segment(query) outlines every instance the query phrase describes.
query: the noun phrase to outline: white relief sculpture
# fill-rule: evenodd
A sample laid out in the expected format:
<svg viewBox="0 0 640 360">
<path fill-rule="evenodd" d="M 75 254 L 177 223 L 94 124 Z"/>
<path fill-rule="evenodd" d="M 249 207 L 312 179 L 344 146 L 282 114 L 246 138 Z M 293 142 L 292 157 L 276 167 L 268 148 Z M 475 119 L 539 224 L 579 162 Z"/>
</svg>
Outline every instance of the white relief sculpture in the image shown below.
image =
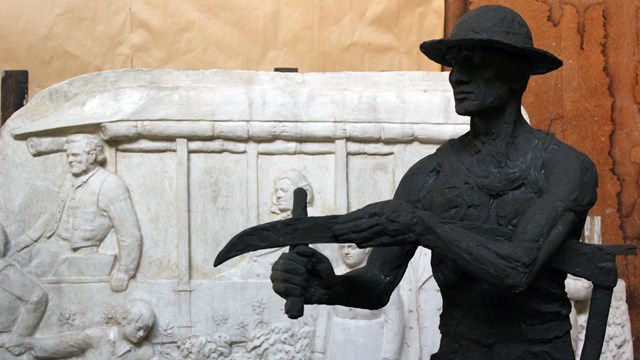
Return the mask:
<svg viewBox="0 0 640 360">
<path fill-rule="evenodd" d="M 313 208 L 314 194 L 313 189 L 307 179 L 300 171 L 294 170 L 288 170 L 274 179 L 273 184 L 273 190 L 271 202 L 270 212 L 275 215 L 275 220 L 281 220 L 291 218 L 293 205 L 293 193 L 296 188 L 303 188 L 307 193 L 307 212 L 309 216 L 320 216 L 321 214 Z"/>
<path fill-rule="evenodd" d="M 19 355 L 26 350 L 18 342 L 19 338 L 33 335 L 40 324 L 48 305 L 48 294 L 43 288 L 28 276 L 16 265 L 4 257 L 8 242 L 4 228 L 0 225 L 0 359 L 12 358 L 12 354 Z"/>
<path fill-rule="evenodd" d="M 237 232 L 250 225 L 278 217 L 270 211 L 272 180 L 285 172 L 280 166 L 301 170 L 314 187 L 314 201 L 309 207 L 309 215 L 340 213 L 361 205 L 353 203 L 354 194 L 372 191 L 348 180 L 360 176 L 389 180 L 391 189 L 412 163 L 434 151 L 442 142 L 468 131 L 468 120 L 455 114 L 447 73 L 405 72 L 335 73 L 303 73 L 293 74 L 242 71 L 124 70 L 95 73 L 68 80 L 38 93 L 0 129 L 0 222 L 5 222 L 11 240 L 16 240 L 46 211 L 56 211 L 55 196 L 60 186 L 61 158 L 67 140 L 63 135 L 97 128 L 108 145 L 109 166 L 117 162 L 118 176 L 125 180 L 135 202 L 139 223 L 145 234 L 145 250 L 134 281 L 125 293 L 115 293 L 105 285 L 115 257 L 110 253 L 99 272 L 94 265 L 75 272 L 70 266 L 58 268 L 55 257 L 40 280 L 49 294 L 49 307 L 37 331 L 39 337 L 88 328 L 87 319 L 100 319 L 103 311 L 121 302 L 123 296 L 152 299 L 159 323 L 146 341 L 154 344 L 156 356 L 164 360 L 285 358 L 289 352 L 299 350 L 298 357 L 308 360 L 313 342 L 316 306 L 306 306 L 304 320 L 288 323 L 282 309 L 284 301 L 274 296 L 266 277 L 219 278 L 241 267 L 211 268 L 211 262 L 217 251 Z M 438 343 L 439 297 L 430 271 L 428 254 L 418 253 L 410 265 L 400 288 L 404 309 L 404 342 L 401 353 L 402 360 L 427 359 Z M 76 255 L 75 264 L 85 264 L 93 255 L 71 250 L 65 256 Z M 84 276 L 85 281 L 49 281 L 60 274 Z M 24 256 L 52 239 L 42 236 L 38 242 L 15 257 Z M 361 171 L 352 164 L 365 158 L 370 170 Z M 0 348 L 0 359 L 11 359 L 9 351 Z M 352 343 L 344 351 L 358 351 L 360 344 Z M 111 246 L 115 230 L 102 243 Z M 110 310 L 101 318 L 116 319 Z M 231 265 L 244 265 L 245 257 Z M 319 173 L 318 158 L 325 165 Z M 178 183 L 183 197 L 176 196 Z"/>
<path fill-rule="evenodd" d="M 565 288 L 567 295 L 573 306 L 570 316 L 572 326 L 571 335 L 573 348 L 575 349 L 576 360 L 580 358 L 582 346 L 584 342 L 584 337 L 586 329 L 588 310 L 589 312 L 589 301 L 593 287 L 592 283 L 589 281 L 572 275 L 568 275 L 565 281 Z"/>
<path fill-rule="evenodd" d="M 116 175 L 106 170 L 102 166 L 106 161 L 104 143 L 95 135 L 77 134 L 67 137 L 65 148 L 70 171 L 61 188 L 58 203 L 53 210 L 41 218 L 33 227 L 17 240 L 13 247 L 17 252 L 24 252 L 27 248 L 32 252 L 23 256 L 29 264 L 28 268 L 39 277 L 83 277 L 96 278 L 110 276 L 109 280 L 112 291 L 119 292 L 126 290 L 131 279 L 135 276 L 140 259 L 142 244 L 142 238 L 135 210 L 126 184 Z M 99 253 L 98 249 L 112 229 L 115 230 L 118 248 L 116 265 L 112 255 Z"/>
<path fill-rule="evenodd" d="M 618 283 L 614 289 L 611 307 L 607 325 L 607 330 L 601 358 L 603 360 L 630 360 L 634 359 L 633 348 L 633 339 L 631 331 L 629 311 L 626 299 L 626 285 L 623 280 L 618 279 Z"/>
<path fill-rule="evenodd" d="M 81 331 L 71 332 L 48 336 L 38 337 L 25 337 L 15 340 L 14 346 L 21 346 L 24 352 L 37 359 L 65 359 L 108 360 L 157 360 L 152 344 L 144 341 L 155 323 L 155 315 L 153 309 L 145 300 L 132 300 L 125 305 L 119 317 L 117 324 L 90 328 Z"/>
<path fill-rule="evenodd" d="M 314 190 L 304 174 L 297 170 L 288 170 L 274 178 L 270 205 L 269 210 L 273 216 L 273 220 L 281 220 L 290 218 L 292 214 L 293 204 L 293 193 L 296 188 L 303 188 L 307 193 L 307 210 L 308 216 L 318 216 L 323 215 L 313 207 L 314 199 Z M 240 270 L 240 275 L 225 274 L 225 276 L 230 277 L 236 276 L 243 279 L 257 279 L 268 280 L 271 272 L 271 268 L 273 264 L 286 249 L 282 248 L 275 248 L 255 252 L 250 254 L 246 264 Z M 325 255 L 336 265 L 338 256 L 333 246 L 326 244 L 316 244 L 312 246 Z"/>
<path fill-rule="evenodd" d="M 368 310 L 337 306 L 325 306 L 321 307 L 317 320 L 312 352 L 313 359 L 324 359 L 328 360 L 341 359 L 374 359 L 395 360 L 401 357 L 404 332 L 404 318 L 402 302 L 398 290 L 391 297 L 390 301 L 384 308 L 377 310 Z M 340 244 L 339 246 L 343 262 L 336 270 L 337 275 L 356 269 L 365 265 L 371 249 L 360 249 L 352 244 Z M 357 336 L 345 336 L 348 334 L 357 334 Z"/>
<path fill-rule="evenodd" d="M 442 300 L 439 288 L 433 276 L 430 263 L 431 259 L 431 250 L 419 248 L 411 261 L 399 286 L 401 297 L 403 301 L 405 320 L 404 344 L 402 352 L 402 358 L 407 360 L 418 359 L 427 359 L 438 350 L 440 341 L 439 318 L 442 308 Z"/>
<path fill-rule="evenodd" d="M 288 320 L 281 322 L 268 321 L 264 316 L 267 309 L 267 303 L 261 299 L 257 299 L 251 304 L 249 312 L 256 316 L 249 323 L 242 319 L 237 321 L 233 324 L 228 324 L 229 317 L 225 314 L 220 314 L 215 317 L 214 321 L 218 329 L 211 335 L 194 335 L 180 339 L 175 339 L 172 333 L 162 337 L 161 344 L 157 352 L 161 360 L 217 360 L 221 359 L 242 360 L 274 359 L 281 360 L 309 360 L 311 352 L 311 345 L 314 329 L 304 320 L 295 322 Z M 230 325 L 233 329 L 221 329 Z"/>
</svg>

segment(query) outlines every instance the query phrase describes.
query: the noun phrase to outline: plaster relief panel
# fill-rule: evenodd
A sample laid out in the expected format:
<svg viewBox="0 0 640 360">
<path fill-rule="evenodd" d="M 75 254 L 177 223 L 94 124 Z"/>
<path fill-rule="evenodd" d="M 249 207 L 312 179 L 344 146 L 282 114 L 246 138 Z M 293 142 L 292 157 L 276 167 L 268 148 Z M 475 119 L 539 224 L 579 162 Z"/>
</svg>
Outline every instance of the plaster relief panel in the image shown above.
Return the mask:
<svg viewBox="0 0 640 360">
<path fill-rule="evenodd" d="M 419 251 L 410 265 L 390 308 L 374 313 L 355 313 L 347 308 L 324 317 L 322 306 L 306 306 L 304 319 L 291 322 L 283 312 L 284 301 L 274 294 L 268 277 L 270 264 L 283 248 L 263 257 L 247 254 L 214 269 L 211 264 L 218 250 L 234 235 L 248 226 L 288 217 L 290 200 L 285 193 L 300 185 L 312 193 L 309 216 L 342 213 L 392 196 L 400 177 L 415 161 L 434 151 L 439 144 L 468 130 L 467 120 L 454 114 L 446 73 L 368 73 L 292 74 L 222 71 L 159 71 L 126 70 L 92 74 L 57 85 L 40 93 L 0 130 L 0 189 L 0 215 L 11 252 L 17 252 L 22 237 L 43 215 L 58 208 L 63 181 L 69 174 L 64 146 L 68 137 L 77 133 L 95 136 L 105 143 L 107 162 L 96 172 L 111 175 L 126 188 L 135 213 L 120 211 L 132 223 L 136 217 L 142 244 L 136 274 L 122 291 L 113 291 L 110 277 L 125 249 L 115 224 L 99 223 L 111 230 L 101 238 L 94 254 L 110 256 L 103 267 L 79 267 L 85 271 L 103 269 L 100 278 L 81 281 L 50 281 L 50 273 L 8 282 L 0 285 L 4 290 L 17 283 L 33 290 L 47 306 L 27 308 L 34 321 L 28 331 L 17 333 L 14 312 L 27 309 L 19 300 L 0 314 L 0 341 L 5 349 L 23 347 L 25 354 L 38 352 L 42 358 L 84 356 L 101 348 L 88 333 L 95 333 L 135 359 L 143 347 L 150 347 L 158 359 L 307 359 L 311 357 L 348 358 L 352 354 L 403 359 L 428 358 L 438 342 L 439 294 L 431 273 L 429 251 Z M 138 299 L 148 304 L 155 316 L 146 336 L 128 338 L 118 316 Z M 364 328 L 376 340 L 376 347 L 349 341 L 339 334 Z M 346 262 L 337 246 L 320 248 L 338 271 L 345 271 Z M 28 268 L 14 262 L 0 271 L 27 272 Z M 65 334 L 88 340 L 76 348 Z M 54 338 L 60 348 L 44 346 Z"/>
<path fill-rule="evenodd" d="M 405 332 L 405 321 L 403 303 L 398 290 L 393 293 L 389 302 L 383 309 L 375 310 L 358 309 L 339 306 L 324 306 L 320 307 L 316 323 L 312 352 L 313 359 L 333 359 L 344 358 L 355 359 L 359 358 L 374 359 L 398 359 L 402 351 Z M 339 264 L 336 268 L 336 274 L 342 274 L 361 267 L 365 265 L 371 249 L 359 249 L 353 244 L 334 245 L 340 256 Z M 358 334 L 358 336 L 345 336 L 345 334 Z"/>
<path fill-rule="evenodd" d="M 210 254 L 215 253 L 232 237 L 237 233 L 248 226 L 249 213 L 248 202 L 248 178 L 246 173 L 247 163 L 246 154 L 223 153 L 215 155 L 215 161 L 211 161 L 212 154 L 192 153 L 189 157 L 189 205 L 191 237 L 191 269 L 194 280 L 206 279 L 218 275 L 228 269 L 213 269 Z"/>
<path fill-rule="evenodd" d="M 175 208 L 177 203 L 176 194 L 176 178 L 175 153 L 152 153 L 141 156 L 135 153 L 125 152 L 118 152 L 117 166 L 119 175 L 129 184 L 131 195 L 139 215 L 140 228 L 144 238 L 144 242 L 139 272 L 139 276 L 150 279 L 168 279 L 175 278 L 177 271 L 177 262 L 176 253 L 172 250 L 177 247 L 176 222 Z"/>
<path fill-rule="evenodd" d="M 259 174 L 258 207 L 259 214 L 257 219 L 261 223 L 290 217 L 293 190 L 297 187 L 305 185 L 311 190 L 311 196 L 308 196 L 308 210 L 309 216 L 318 216 L 322 214 L 335 214 L 335 156 L 331 154 L 323 154 L 311 155 L 301 154 L 299 155 L 260 155 L 258 159 Z"/>
<path fill-rule="evenodd" d="M 393 197 L 396 185 L 395 174 L 396 165 L 394 156 L 390 154 L 386 155 L 376 155 L 360 154 L 358 155 L 352 155 L 348 157 L 349 210 L 355 210 L 373 202 L 379 201 Z"/>
</svg>

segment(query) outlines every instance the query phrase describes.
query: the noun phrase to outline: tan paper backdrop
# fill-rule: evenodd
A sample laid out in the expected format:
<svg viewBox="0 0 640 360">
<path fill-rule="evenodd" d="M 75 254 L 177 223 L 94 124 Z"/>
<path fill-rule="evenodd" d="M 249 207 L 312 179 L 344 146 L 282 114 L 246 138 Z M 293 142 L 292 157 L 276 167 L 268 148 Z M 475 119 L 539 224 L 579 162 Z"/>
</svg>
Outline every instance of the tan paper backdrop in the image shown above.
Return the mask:
<svg viewBox="0 0 640 360">
<path fill-rule="evenodd" d="M 420 54 L 418 46 L 421 41 L 443 36 L 445 0 L 138 0 L 0 0 L 0 70 L 25 69 L 30 71 L 30 96 L 50 85 L 81 74 L 108 69 L 137 67 L 162 68 L 271 70 L 275 67 L 298 67 L 300 72 L 336 71 L 439 70 L 438 66 Z"/>
</svg>

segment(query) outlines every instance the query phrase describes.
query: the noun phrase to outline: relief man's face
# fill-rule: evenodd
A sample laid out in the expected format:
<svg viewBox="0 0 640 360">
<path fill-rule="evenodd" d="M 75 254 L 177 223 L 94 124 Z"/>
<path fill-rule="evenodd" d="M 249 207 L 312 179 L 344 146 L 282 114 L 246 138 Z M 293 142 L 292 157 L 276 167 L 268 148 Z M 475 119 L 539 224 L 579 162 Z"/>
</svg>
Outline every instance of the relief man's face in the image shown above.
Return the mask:
<svg viewBox="0 0 640 360">
<path fill-rule="evenodd" d="M 273 200 L 275 205 L 280 212 L 286 212 L 291 210 L 293 206 L 293 199 L 294 187 L 292 182 L 288 179 L 284 178 L 279 180 L 275 183 Z"/>
<path fill-rule="evenodd" d="M 370 248 L 362 249 L 358 248 L 355 244 L 340 244 L 340 253 L 342 257 L 343 261 L 348 268 L 352 269 L 357 268 L 365 264 L 366 261 L 371 250 Z"/>
<path fill-rule="evenodd" d="M 96 167 L 95 162 L 95 154 L 92 152 L 87 152 L 85 149 L 85 144 L 81 143 L 71 143 L 67 144 L 67 148 L 66 153 L 67 157 L 67 161 L 69 165 L 71 174 L 77 177 L 88 173 Z"/>
</svg>

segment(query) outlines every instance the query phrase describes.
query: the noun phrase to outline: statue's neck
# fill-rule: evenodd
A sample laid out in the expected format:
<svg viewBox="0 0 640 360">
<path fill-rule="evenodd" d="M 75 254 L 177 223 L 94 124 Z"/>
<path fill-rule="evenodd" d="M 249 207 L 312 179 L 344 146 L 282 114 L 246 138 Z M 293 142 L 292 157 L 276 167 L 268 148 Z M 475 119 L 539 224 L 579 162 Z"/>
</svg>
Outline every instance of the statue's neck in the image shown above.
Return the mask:
<svg viewBox="0 0 640 360">
<path fill-rule="evenodd" d="M 486 148 L 491 151 L 504 152 L 507 146 L 517 133 L 528 126 L 521 112 L 520 101 L 513 101 L 502 107 L 471 116 L 471 129 L 470 133 L 472 141 L 480 148 Z"/>
</svg>

